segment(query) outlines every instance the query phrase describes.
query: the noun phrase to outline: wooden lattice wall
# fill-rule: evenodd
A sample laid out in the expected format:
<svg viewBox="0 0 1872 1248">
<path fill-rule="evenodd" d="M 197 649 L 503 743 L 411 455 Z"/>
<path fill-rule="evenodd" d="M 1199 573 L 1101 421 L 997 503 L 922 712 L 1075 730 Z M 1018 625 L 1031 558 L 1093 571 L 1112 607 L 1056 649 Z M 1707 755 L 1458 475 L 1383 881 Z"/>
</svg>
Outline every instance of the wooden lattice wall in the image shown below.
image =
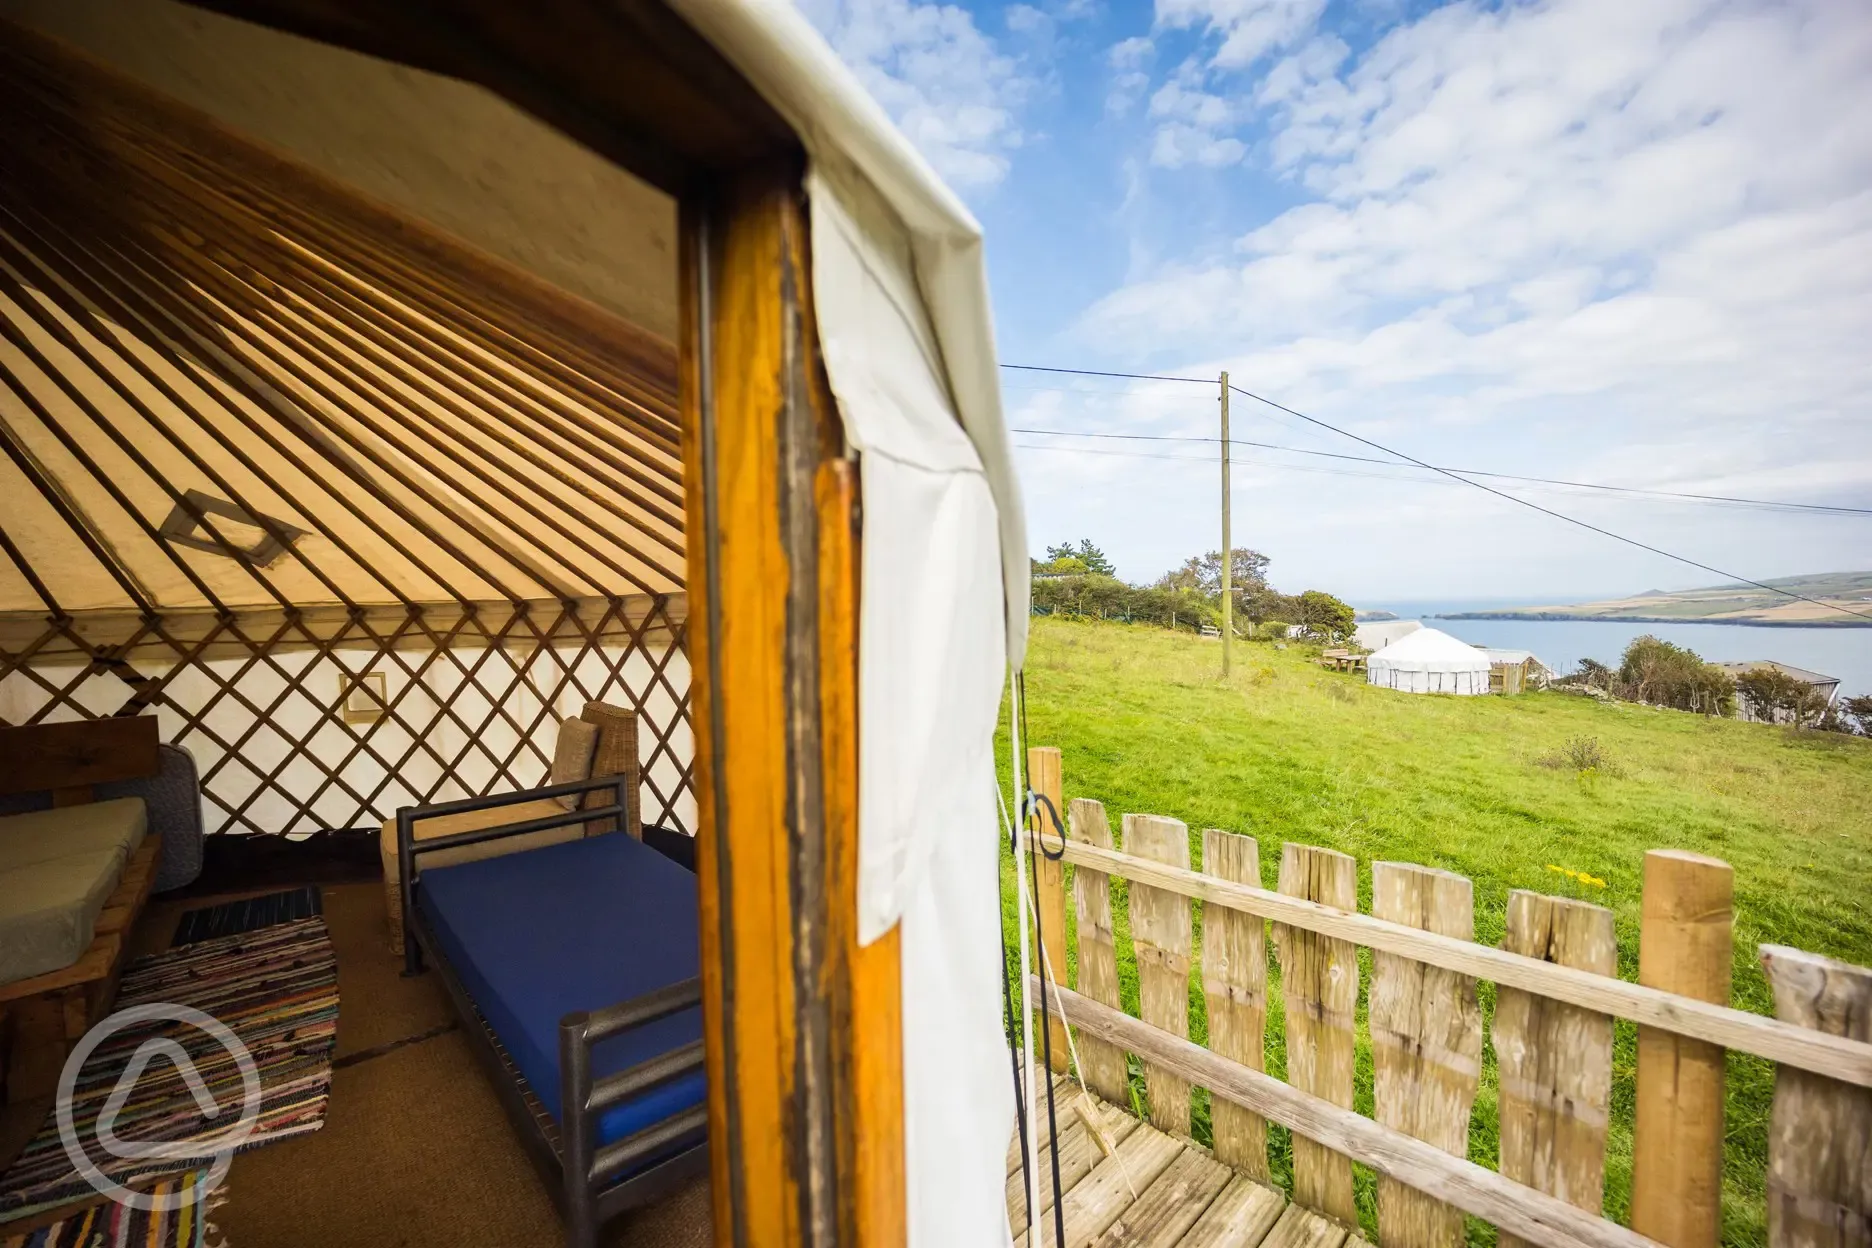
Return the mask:
<svg viewBox="0 0 1872 1248">
<path fill-rule="evenodd" d="M 0 719 L 13 723 L 148 713 L 197 757 L 211 829 L 284 834 L 376 824 L 402 804 L 537 785 L 548 768 L 558 719 L 596 698 L 639 713 L 646 821 L 693 829 L 689 676 L 683 641 L 683 492 L 671 347 L 224 131 L 208 120 L 23 36 L 0 51 L 0 459 Z"/>
<path fill-rule="evenodd" d="M 593 699 L 635 710 L 640 718 L 643 821 L 693 832 L 693 752 L 683 623 L 668 597 L 544 605 L 538 610 L 495 617 L 493 608 L 441 622 L 420 611 L 322 624 L 236 616 L 187 641 L 170 633 L 158 618 L 137 638 L 101 645 L 79 634 L 73 621 L 48 621 L 42 633 L 17 649 L 0 646 L 0 723 L 20 724 L 142 713 L 158 717 L 162 740 L 189 748 L 201 773 L 205 819 L 210 830 L 294 835 L 327 829 L 373 826 L 402 806 L 537 785 L 549 769 L 557 722 Z M 371 672 L 384 675 L 384 705 L 375 717 L 351 723 L 343 702 Z"/>
</svg>

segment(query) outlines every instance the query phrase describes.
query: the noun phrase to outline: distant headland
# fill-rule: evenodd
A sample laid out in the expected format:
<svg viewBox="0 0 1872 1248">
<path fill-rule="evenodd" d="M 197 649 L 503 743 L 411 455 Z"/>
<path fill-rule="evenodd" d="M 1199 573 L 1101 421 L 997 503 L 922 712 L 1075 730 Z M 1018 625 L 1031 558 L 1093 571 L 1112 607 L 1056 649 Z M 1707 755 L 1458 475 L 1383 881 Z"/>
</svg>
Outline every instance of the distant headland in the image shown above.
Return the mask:
<svg viewBox="0 0 1872 1248">
<path fill-rule="evenodd" d="M 1444 619 L 1530 620 L 1676 624 L 1701 623 L 1780 627 L 1872 627 L 1872 571 L 1816 574 L 1763 581 L 1769 590 L 1742 583 L 1674 592 L 1651 590 L 1624 598 L 1573 605 L 1537 606 L 1450 613 L 1434 617 Z"/>
</svg>

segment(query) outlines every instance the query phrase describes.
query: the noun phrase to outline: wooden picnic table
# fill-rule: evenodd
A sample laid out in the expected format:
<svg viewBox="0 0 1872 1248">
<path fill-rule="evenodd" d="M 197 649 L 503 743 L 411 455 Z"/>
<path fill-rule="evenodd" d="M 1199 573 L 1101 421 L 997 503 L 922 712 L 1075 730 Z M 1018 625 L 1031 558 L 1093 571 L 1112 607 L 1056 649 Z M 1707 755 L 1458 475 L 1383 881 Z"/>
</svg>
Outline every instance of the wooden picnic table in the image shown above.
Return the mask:
<svg viewBox="0 0 1872 1248">
<path fill-rule="evenodd" d="M 1319 660 L 1322 666 L 1341 671 L 1349 670 L 1356 671 L 1365 669 L 1367 656 L 1353 653 L 1347 650 L 1335 648 L 1323 651 Z"/>
</svg>

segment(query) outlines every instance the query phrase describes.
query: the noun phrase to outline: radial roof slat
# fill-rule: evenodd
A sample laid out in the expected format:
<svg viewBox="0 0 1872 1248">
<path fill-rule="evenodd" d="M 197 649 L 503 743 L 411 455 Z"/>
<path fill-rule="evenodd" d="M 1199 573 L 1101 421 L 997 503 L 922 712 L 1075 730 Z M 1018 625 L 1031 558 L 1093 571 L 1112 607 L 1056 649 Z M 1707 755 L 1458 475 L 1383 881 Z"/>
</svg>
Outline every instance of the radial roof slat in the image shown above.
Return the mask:
<svg viewBox="0 0 1872 1248">
<path fill-rule="evenodd" d="M 673 351 L 651 349 L 595 351 L 577 331 L 554 336 L 549 352 L 530 331 L 530 309 L 516 307 L 484 288 L 470 288 L 454 277 L 449 266 L 423 263 L 429 258 L 390 247 L 380 231 L 311 210 L 302 198 L 262 180 L 215 184 L 215 192 L 227 200 L 245 205 L 262 220 L 277 223 L 283 235 L 369 290 L 393 291 L 442 323 L 539 380 L 543 394 L 577 396 L 626 417 L 620 424 L 658 442 L 672 459 L 680 461 L 680 426 L 676 408 Z M 194 150 L 165 148 L 148 154 L 160 166 L 216 181 L 218 170 Z M 313 176 L 293 169 L 294 177 Z"/>
<path fill-rule="evenodd" d="M 540 559 L 541 551 L 517 532 L 515 522 L 474 487 L 494 479 L 488 465 L 443 434 L 425 448 L 422 436 L 399 435 L 399 401 L 378 379 L 358 376 L 316 338 L 299 333 L 289 322 L 257 302 L 233 303 L 245 293 L 219 284 L 200 300 L 235 346 L 255 367 L 289 377 L 313 397 L 303 408 L 378 473 L 380 484 L 401 494 L 405 515 L 424 514 L 424 530 L 458 560 L 481 565 L 500 592 L 509 597 L 578 597 L 579 587 Z M 503 561 L 522 573 L 518 579 L 497 570 Z M 214 277 L 197 269 L 195 275 L 213 282 Z M 509 502 L 524 509 L 527 505 L 510 496 Z"/>
<path fill-rule="evenodd" d="M 177 451 L 212 482 L 221 495 L 256 519 L 261 527 L 295 555 L 297 562 L 340 602 L 348 607 L 357 605 L 344 589 L 297 550 L 281 526 L 305 527 L 309 522 L 289 493 L 275 488 L 252 459 L 222 438 L 194 447 L 155 411 L 163 400 L 199 426 L 208 427 L 200 407 L 160 372 L 160 358 L 148 358 L 146 344 L 111 334 L 66 284 L 50 271 L 33 269 L 40 281 L 32 307 L 37 319 L 111 385 Z M 0 262 L 24 268 L 29 259 L 0 234 Z M 352 557 L 352 566 L 368 574 L 368 566 Z"/>
<path fill-rule="evenodd" d="M 492 376 L 479 392 L 447 384 L 440 369 L 407 367 L 422 362 L 421 354 L 406 349 L 394 336 L 358 334 L 353 321 L 332 309 L 315 282 L 308 287 L 303 270 L 291 272 L 268 265 L 264 245 L 278 237 L 264 222 L 254 221 L 255 234 L 222 233 L 212 242 L 185 239 L 181 245 L 193 249 L 199 260 L 214 265 L 241 289 L 254 288 L 277 305 L 267 311 L 270 319 L 285 318 L 297 324 L 315 327 L 314 344 L 334 349 L 322 352 L 327 360 L 341 358 L 369 369 L 371 386 L 386 386 L 400 396 L 419 395 L 425 406 L 440 404 L 451 418 L 502 438 L 507 452 L 550 474 L 555 481 L 596 497 L 597 490 L 580 486 L 585 473 L 560 471 L 549 466 L 545 458 L 532 453 L 521 438 L 492 432 L 498 427 L 456 396 L 463 393 L 493 416 L 500 414 L 503 380 Z M 659 492 L 673 508 L 644 499 L 626 480 L 606 508 L 675 556 L 663 561 L 662 572 L 675 574 L 681 562 L 679 494 L 664 485 Z M 585 465 L 594 478 L 604 467 L 632 471 L 622 459 L 589 445 L 584 448 L 600 463 Z M 543 431 L 533 421 L 518 428 L 535 441 Z M 646 515 L 661 522 L 661 530 L 639 522 Z M 651 481 L 649 474 L 635 473 L 638 480 Z"/>
<path fill-rule="evenodd" d="M 0 483 L 18 496 L 0 521 L 0 616 L 173 615 L 276 609 L 583 599 L 681 591 L 684 536 L 673 351 L 599 310 L 502 277 L 485 257 L 246 144 L 170 103 L 155 106 L 109 76 L 62 75 L 33 48 L 0 48 L 0 100 L 10 121 L 0 144 Z"/>
<path fill-rule="evenodd" d="M 8 315 L 0 318 L 0 333 L 31 357 L 40 375 L 53 381 L 137 471 L 121 474 L 132 481 L 138 473 L 163 494 L 151 499 L 159 509 L 185 511 L 222 555 L 237 555 L 242 547 L 223 532 L 233 530 L 229 518 L 201 509 L 183 483 L 205 479 L 285 548 L 290 548 L 290 531 L 283 527 L 297 519 L 285 499 L 270 492 L 264 503 L 254 503 L 172 428 L 159 412 L 160 393 L 121 377 L 125 357 L 108 351 L 80 325 L 60 316 L 43 290 L 25 291 L 14 280 L 17 275 L 0 267 L 0 294 L 10 301 Z M 195 574 L 234 593 L 245 587 L 237 576 L 229 576 L 230 566 L 248 572 L 282 608 L 322 587 L 350 606 L 350 599 L 309 561 L 293 561 L 268 573 L 237 558 L 193 559 Z M 10 314 L 16 310 L 29 314 L 30 324 L 19 324 Z"/>
<path fill-rule="evenodd" d="M 261 464 L 288 465 L 308 483 L 318 483 L 309 499 L 327 498 L 342 509 L 342 517 L 356 523 L 350 539 L 370 554 L 373 542 L 394 557 L 358 560 L 378 581 L 396 582 L 417 573 L 423 578 L 394 596 L 401 600 L 470 602 L 460 587 L 462 575 L 448 576 L 435 565 L 448 559 L 421 535 L 405 531 L 377 500 L 365 468 L 319 431 L 294 400 L 222 347 L 198 311 L 151 284 L 123 280 L 108 264 L 93 264 L 82 277 L 101 277 L 110 289 L 104 307 L 116 305 L 143 334 L 138 344 L 162 350 L 165 358 L 221 400 L 204 409 L 228 416 L 256 440 Z M 350 550 L 338 519 L 315 505 L 309 516 L 334 544 Z M 97 258 L 83 249 L 73 249 L 89 263 Z"/>
<path fill-rule="evenodd" d="M 309 284 L 290 291 L 295 302 L 317 311 L 328 325 L 339 326 L 342 337 L 396 376 L 426 392 L 460 419 L 476 419 L 464 403 L 475 402 L 508 426 L 523 428 L 535 442 L 544 444 L 560 455 L 584 452 L 609 474 L 610 483 L 633 510 L 660 521 L 676 538 L 658 538 L 680 555 L 682 497 L 656 474 L 641 470 L 625 456 L 650 454 L 648 444 L 625 445 L 623 455 L 543 405 L 529 404 L 512 379 L 480 366 L 474 375 L 479 390 L 401 342 L 377 307 L 351 298 L 347 289 L 324 283 L 316 272 L 308 274 Z M 448 359 L 451 366 L 477 367 L 458 353 Z M 677 467 L 673 460 L 660 466 L 665 472 Z"/>
<path fill-rule="evenodd" d="M 280 400 L 268 408 L 287 417 L 284 433 L 304 439 L 379 505 L 401 519 L 445 560 L 453 560 L 461 570 L 444 582 L 446 590 L 469 598 L 550 596 L 522 569 L 521 590 L 512 587 L 512 560 L 506 578 L 500 572 L 504 553 L 490 543 L 477 543 L 435 499 L 417 499 L 418 508 L 388 484 L 408 485 L 394 466 L 355 439 L 346 439 L 321 405 L 338 396 L 336 391 L 271 343 L 231 309 L 199 288 L 188 288 L 184 275 L 162 267 L 164 257 L 145 251 L 127 258 L 144 266 L 137 271 L 164 309 L 188 327 L 193 345 L 226 376 L 248 377 Z M 461 548 L 464 537 L 474 552 Z"/>
</svg>

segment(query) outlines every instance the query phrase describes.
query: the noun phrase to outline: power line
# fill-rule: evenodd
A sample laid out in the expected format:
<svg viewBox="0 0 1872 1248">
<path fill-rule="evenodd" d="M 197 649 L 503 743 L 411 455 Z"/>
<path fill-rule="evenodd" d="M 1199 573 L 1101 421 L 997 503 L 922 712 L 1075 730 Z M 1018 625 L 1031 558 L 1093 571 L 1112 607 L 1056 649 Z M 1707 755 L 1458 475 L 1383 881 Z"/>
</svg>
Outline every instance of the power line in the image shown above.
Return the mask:
<svg viewBox="0 0 1872 1248">
<path fill-rule="evenodd" d="M 1117 457 L 1203 464 L 1213 466 L 1216 460 L 1208 456 L 1155 454 L 1139 451 L 1103 450 L 1092 448 L 1014 443 L 1015 449 Z"/>
<path fill-rule="evenodd" d="M 1717 568 L 1554 510 L 1446 469 L 1431 464 L 1286 406 L 1266 397 L 1231 384 L 1229 388 L 1236 393 L 1313 425 L 1350 439 L 1385 454 L 1540 513 L 1667 559 L 1784 597 L 1872 621 L 1872 614 L 1816 599 Z M 1024 365 L 1003 365 L 1018 370 L 1210 385 L 1210 380 L 1159 375 L 1107 372 Z"/>
<path fill-rule="evenodd" d="M 1444 487 L 1453 484 L 1448 481 L 1414 476 L 1410 477 L 1327 467 L 1303 465 L 1261 459 L 1235 458 L 1232 462 L 1296 472 L 1361 478 Z M 1046 452 L 1144 459 L 1205 465 L 1214 468 L 1216 460 L 1208 456 L 1178 455 L 1162 455 L 1139 451 L 1105 450 L 1093 448 L 1013 443 L 1016 449 Z M 1393 464 L 1394 468 L 1405 468 L 1409 465 Z M 1378 463 L 1388 461 L 1368 461 Z"/>
<path fill-rule="evenodd" d="M 1872 515 L 1872 508 L 1747 498 L 1619 486 L 1487 471 L 1448 468 L 1437 470 L 1462 476 L 1478 476 L 1564 487 L 1692 501 L 1728 504 L 1772 510 L 1850 515 Z M 1143 441 L 1158 441 L 1215 444 L 1218 438 L 1196 435 L 1162 435 L 1017 428 L 1009 432 L 1028 435 Z M 1231 445 L 1249 447 L 1356 462 L 1403 467 L 1411 466 L 1384 459 L 1241 439 L 1231 439 Z"/>
<path fill-rule="evenodd" d="M 1795 600 L 1872 621 L 1872 614 L 1819 600 L 1765 583 L 1731 573 L 1565 514 L 1430 464 L 1241 388 L 1231 387 L 1244 396 L 1389 455 L 1402 459 L 1498 497 L 1631 546 L 1719 576 Z"/>
<path fill-rule="evenodd" d="M 1289 472 L 1329 475 L 1442 487 L 1449 487 L 1465 483 L 1439 477 L 1409 476 L 1307 465 L 1256 458 L 1237 458 L 1233 462 Z M 1152 460 L 1206 465 L 1213 468 L 1216 461 L 1210 456 L 1155 454 L 1143 451 L 1111 450 L 1074 446 L 1021 443 L 1012 443 L 1017 450 Z M 1409 470 L 1411 465 L 1361 456 L 1339 456 L 1324 452 L 1303 452 L 1352 461 Z M 1231 445 L 1266 446 L 1266 444 L 1231 439 Z M 1549 487 L 1546 492 L 1570 496 L 1568 491 Z M 1757 510 L 1780 510 L 1782 505 L 1770 504 Z M 1741 507 L 1741 504 L 1712 504 Z M 1275 448 L 1286 450 L 1299 450 L 1299 448 Z"/>
<path fill-rule="evenodd" d="M 1003 363 L 999 367 L 1011 370 L 1136 380 L 1179 382 L 1210 386 L 1215 384 L 1215 378 L 1196 378 L 1052 367 Z"/>
</svg>

